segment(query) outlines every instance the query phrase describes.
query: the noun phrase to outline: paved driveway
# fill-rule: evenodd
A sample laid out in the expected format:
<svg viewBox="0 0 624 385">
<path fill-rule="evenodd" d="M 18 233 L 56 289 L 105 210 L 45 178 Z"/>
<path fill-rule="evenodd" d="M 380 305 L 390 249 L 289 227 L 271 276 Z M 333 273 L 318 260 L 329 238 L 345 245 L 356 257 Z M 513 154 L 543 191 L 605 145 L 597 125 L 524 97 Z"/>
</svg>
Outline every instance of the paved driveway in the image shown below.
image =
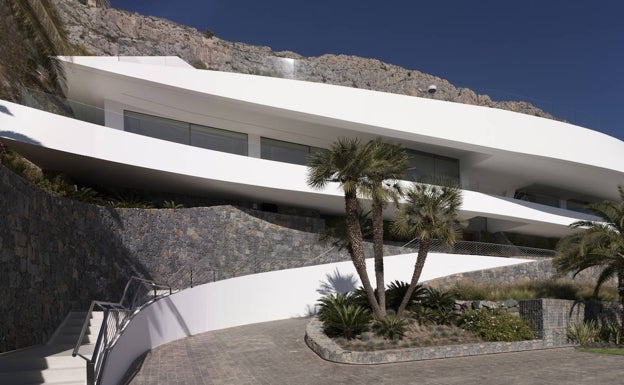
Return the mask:
<svg viewBox="0 0 624 385">
<path fill-rule="evenodd" d="M 602 355 L 576 352 L 573 348 L 565 348 L 526 352 L 370 366 L 340 364 L 328 362 L 320 358 L 305 345 L 303 337 L 307 319 L 293 319 L 245 326 L 205 333 L 161 346 L 148 353 L 132 384 L 170 385 L 217 384 L 238 385 L 265 384 L 269 385 L 330 384 L 435 384 L 446 385 L 457 384 L 466 385 L 559 384 L 581 384 L 620 385 L 624 383 L 624 356 Z"/>
</svg>

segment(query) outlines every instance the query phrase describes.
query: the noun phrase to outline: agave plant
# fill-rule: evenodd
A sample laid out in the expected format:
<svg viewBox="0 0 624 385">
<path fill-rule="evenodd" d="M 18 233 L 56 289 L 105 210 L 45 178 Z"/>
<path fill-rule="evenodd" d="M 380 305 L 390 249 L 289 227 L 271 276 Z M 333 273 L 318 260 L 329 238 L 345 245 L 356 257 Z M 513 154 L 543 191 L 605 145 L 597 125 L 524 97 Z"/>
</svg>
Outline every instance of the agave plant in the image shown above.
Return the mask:
<svg viewBox="0 0 624 385">
<path fill-rule="evenodd" d="M 372 328 L 376 335 L 392 340 L 398 340 L 402 339 L 405 335 L 407 328 L 407 322 L 405 319 L 397 317 L 394 315 L 387 315 L 386 317 L 376 320 L 373 324 Z"/>
<path fill-rule="evenodd" d="M 410 286 L 409 283 L 403 281 L 395 280 L 388 285 L 386 291 L 386 303 L 388 308 L 397 311 Z M 412 293 L 407 305 L 408 308 L 421 301 L 424 297 L 426 290 L 424 286 L 419 284 Z"/>
<path fill-rule="evenodd" d="M 324 330 L 326 334 L 331 335 L 341 336 L 351 340 L 357 335 L 367 330 L 372 317 L 370 310 L 354 303 L 354 296 L 347 294 L 331 294 L 331 295 L 321 298 L 318 305 L 319 309 L 318 316 L 323 325 Z"/>
</svg>

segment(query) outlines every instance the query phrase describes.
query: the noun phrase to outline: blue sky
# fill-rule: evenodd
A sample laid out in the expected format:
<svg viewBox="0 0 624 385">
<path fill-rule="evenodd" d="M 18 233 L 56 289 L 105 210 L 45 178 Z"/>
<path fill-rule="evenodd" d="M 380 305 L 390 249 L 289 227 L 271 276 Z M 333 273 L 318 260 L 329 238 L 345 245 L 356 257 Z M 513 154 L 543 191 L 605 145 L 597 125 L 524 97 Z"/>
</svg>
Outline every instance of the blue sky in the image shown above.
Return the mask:
<svg viewBox="0 0 624 385">
<path fill-rule="evenodd" d="M 318 0 L 311 2 L 276 0 L 111 0 L 112 6 L 144 14 L 166 18 L 204 31 L 207 27 L 222 39 L 268 46 L 277 51 L 290 50 L 305 56 L 318 56 L 326 53 L 354 55 L 373 58 L 444 78 L 459 87 L 467 87 L 498 100 L 526 100 L 555 115 L 589 128 L 601 131 L 624 140 L 624 0 L 532 0 L 518 1 L 496 0 L 380 1 L 358 0 Z"/>
</svg>

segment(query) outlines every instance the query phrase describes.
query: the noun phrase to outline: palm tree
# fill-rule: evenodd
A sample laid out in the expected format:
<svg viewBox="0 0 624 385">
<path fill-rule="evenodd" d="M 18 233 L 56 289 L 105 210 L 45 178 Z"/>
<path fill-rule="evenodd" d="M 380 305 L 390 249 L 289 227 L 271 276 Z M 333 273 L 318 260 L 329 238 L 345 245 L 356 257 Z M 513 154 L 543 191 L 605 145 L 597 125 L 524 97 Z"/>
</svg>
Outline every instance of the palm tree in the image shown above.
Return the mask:
<svg viewBox="0 0 624 385">
<path fill-rule="evenodd" d="M 432 241 L 438 240 L 449 246 L 453 245 L 463 224 L 458 218 L 458 209 L 462 203 L 461 192 L 456 186 L 439 186 L 414 183 L 405 194 L 406 203 L 400 208 L 395 217 L 391 228 L 394 234 L 402 237 L 419 238 L 419 249 L 410 285 L 397 312 L 397 317 L 401 316 L 407 307 L 410 298 L 419 281 Z"/>
<path fill-rule="evenodd" d="M 325 188 L 329 183 L 338 183 L 344 193 L 346 225 L 348 240 L 348 250 L 355 268 L 365 290 L 375 317 L 381 318 L 383 314 L 376 298 L 367 273 L 363 246 L 362 233 L 359 218 L 360 209 L 358 194 L 366 179 L 366 171 L 370 167 L 372 156 L 372 146 L 362 145 L 358 139 L 341 138 L 336 143 L 332 144 L 329 150 L 316 152 L 309 160 L 307 182 L 311 187 L 319 189 Z"/>
<path fill-rule="evenodd" d="M 64 85 L 64 73 L 61 61 L 55 56 L 70 53 L 71 49 L 64 26 L 51 0 L 4 0 L 21 32 L 25 34 L 32 46 L 31 54 L 29 60 L 29 68 L 25 69 L 30 82 L 51 91 L 61 93 Z"/>
<path fill-rule="evenodd" d="M 564 274 L 573 272 L 575 276 L 580 272 L 591 267 L 600 267 L 602 270 L 597 280 L 594 293 L 596 296 L 602 285 L 609 280 L 615 277 L 617 281 L 617 286 L 621 308 L 621 329 L 624 334 L 624 185 L 619 185 L 618 190 L 620 198 L 620 202 L 605 201 L 591 204 L 586 207 L 601 220 L 597 221 L 586 220 L 574 222 L 570 227 L 581 231 L 564 238 L 557 244 L 555 257 L 553 263 L 559 273 Z"/>
<path fill-rule="evenodd" d="M 389 200 L 397 202 L 401 191 L 398 180 L 402 178 L 409 165 L 409 154 L 399 145 L 386 143 L 378 139 L 368 142 L 371 153 L 371 164 L 366 171 L 366 179 L 362 187 L 364 194 L 372 199 L 372 208 L 371 212 L 373 239 L 373 251 L 375 266 L 377 296 L 382 315 L 385 315 L 386 311 L 383 247 L 384 226 L 383 221 L 383 210 Z"/>
</svg>

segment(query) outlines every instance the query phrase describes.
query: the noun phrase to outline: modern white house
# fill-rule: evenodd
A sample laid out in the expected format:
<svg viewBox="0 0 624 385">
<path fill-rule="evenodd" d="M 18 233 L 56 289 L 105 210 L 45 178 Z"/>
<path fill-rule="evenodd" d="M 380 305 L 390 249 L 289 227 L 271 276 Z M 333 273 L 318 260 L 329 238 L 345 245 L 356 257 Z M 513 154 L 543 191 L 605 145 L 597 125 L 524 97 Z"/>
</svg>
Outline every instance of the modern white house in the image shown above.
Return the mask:
<svg viewBox="0 0 624 385">
<path fill-rule="evenodd" d="M 25 91 L 22 105 L 0 100 L 0 140 L 45 169 L 62 171 L 83 182 L 226 198 L 270 211 L 283 207 L 315 211 L 322 214 L 341 214 L 344 209 L 343 194 L 335 184 L 319 192 L 306 185 L 306 159 L 311 152 L 328 147 L 341 137 L 360 138 L 363 142 L 377 138 L 404 145 L 413 156 L 413 168 L 405 180 L 451 179 L 462 187 L 463 199 L 460 215 L 470 223 L 468 231 L 505 231 L 544 236 L 561 236 L 569 233 L 569 223 L 590 217 L 583 208 L 588 202 L 618 198 L 617 186 L 624 183 L 624 142 L 601 133 L 567 123 L 497 109 L 277 77 L 199 70 L 176 57 L 65 57 L 68 100 L 60 102 L 32 91 Z M 306 315 L 318 297 L 319 281 L 337 274 L 357 280 L 351 263 L 345 262 L 233 278 L 187 289 L 149 305 L 128 324 L 101 369 L 104 383 L 119 383 L 130 363 L 143 352 L 160 344 L 205 331 L 251 323 Z M 422 277 L 432 279 L 455 273 L 527 263 L 523 260 L 466 255 L 452 256 L 432 252 Z M 414 255 L 405 254 L 387 259 L 386 279 L 409 280 Z M 282 300 L 269 303 L 266 299 L 283 294 Z M 293 63 L 284 58 L 286 70 Z M 244 294 L 248 303 L 237 297 Z"/>
<path fill-rule="evenodd" d="M 0 100 L 0 137 L 43 168 L 61 171 L 87 182 L 225 197 L 271 210 L 283 206 L 336 214 L 343 212 L 342 193 L 334 186 L 317 192 L 306 185 L 306 158 L 311 151 L 328 147 L 340 137 L 356 137 L 364 141 L 376 138 L 403 145 L 412 153 L 414 169 L 405 179 L 445 178 L 457 181 L 463 189 L 462 217 L 470 222 L 469 230 L 506 231 L 556 237 L 567 233 L 570 222 L 587 217 L 583 207 L 589 202 L 605 199 L 617 199 L 617 185 L 624 183 L 624 141 L 575 125 L 504 110 L 283 78 L 196 69 L 177 57 L 64 57 L 71 110 L 55 114 Z M 36 95 L 26 92 L 25 104 L 50 110 Z"/>
</svg>

